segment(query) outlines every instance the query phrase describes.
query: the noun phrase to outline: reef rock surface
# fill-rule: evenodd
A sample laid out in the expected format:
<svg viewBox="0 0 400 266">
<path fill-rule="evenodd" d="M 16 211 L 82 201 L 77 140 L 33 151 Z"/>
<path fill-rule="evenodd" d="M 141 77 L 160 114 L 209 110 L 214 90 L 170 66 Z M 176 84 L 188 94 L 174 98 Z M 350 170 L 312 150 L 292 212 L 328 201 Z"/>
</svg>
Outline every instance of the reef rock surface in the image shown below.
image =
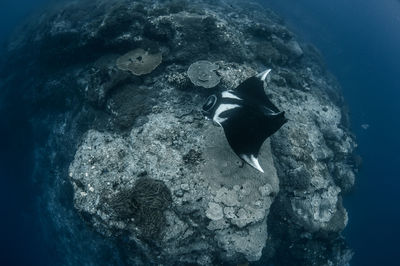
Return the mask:
<svg viewBox="0 0 400 266">
<path fill-rule="evenodd" d="M 357 165 L 352 152 L 357 144 L 349 130 L 348 118 L 338 84 L 326 70 L 318 53 L 312 46 L 298 43 L 295 37 L 275 14 L 250 1 L 156 1 L 94 0 L 73 2 L 55 7 L 21 28 L 9 42 L 3 64 L 1 82 L 4 95 L 15 93 L 11 89 L 17 86 L 32 114 L 31 121 L 39 140 L 37 144 L 35 176 L 42 190 L 40 202 L 45 227 L 58 237 L 56 251 L 65 254 L 62 264 L 167 265 L 205 265 L 246 263 L 284 265 L 346 265 L 353 255 L 341 236 L 349 218 L 342 204 L 342 195 L 353 187 Z M 203 118 L 199 109 L 209 94 L 219 90 L 234 89 L 240 82 L 266 68 L 273 69 L 264 89 L 279 109 L 285 110 L 289 121 L 261 147 L 259 161 L 266 174 L 261 174 L 241 161 L 230 148 L 222 130 Z M 117 67 L 116 60 L 133 49 L 142 49 L 150 53 L 161 53 L 163 62 L 150 73 L 139 77 Z M 206 60 L 218 65 L 219 85 L 209 89 L 193 85 L 187 75 L 188 66 L 199 60 Z M 18 78 L 25 73 L 30 73 L 31 80 L 22 81 Z"/>
</svg>

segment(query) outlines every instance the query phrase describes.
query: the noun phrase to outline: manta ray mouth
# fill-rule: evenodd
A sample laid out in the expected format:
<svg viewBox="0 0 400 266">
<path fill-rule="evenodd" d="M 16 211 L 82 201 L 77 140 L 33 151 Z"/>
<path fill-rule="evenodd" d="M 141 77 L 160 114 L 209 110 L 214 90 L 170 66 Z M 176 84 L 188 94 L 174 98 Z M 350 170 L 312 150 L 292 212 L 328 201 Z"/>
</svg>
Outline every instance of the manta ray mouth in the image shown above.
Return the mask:
<svg viewBox="0 0 400 266">
<path fill-rule="evenodd" d="M 216 95 L 212 95 L 208 97 L 205 103 L 202 108 L 203 112 L 204 116 L 205 115 L 209 114 L 212 109 L 215 105 L 217 101 L 217 97 Z"/>
</svg>

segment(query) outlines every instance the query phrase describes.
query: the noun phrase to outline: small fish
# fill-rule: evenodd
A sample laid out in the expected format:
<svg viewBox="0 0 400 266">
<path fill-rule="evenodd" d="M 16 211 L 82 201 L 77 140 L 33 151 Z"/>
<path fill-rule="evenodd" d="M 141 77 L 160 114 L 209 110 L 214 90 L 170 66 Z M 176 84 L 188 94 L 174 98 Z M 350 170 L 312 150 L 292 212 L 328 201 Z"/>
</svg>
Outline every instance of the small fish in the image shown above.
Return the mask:
<svg viewBox="0 0 400 266">
<path fill-rule="evenodd" d="M 361 127 L 365 130 L 369 129 L 370 125 L 368 124 L 362 124 Z"/>
<path fill-rule="evenodd" d="M 203 115 L 208 119 L 212 120 L 223 128 L 227 139 L 231 147 L 236 154 L 249 165 L 261 172 L 264 172 L 259 163 L 258 159 L 259 151 L 264 141 L 287 122 L 283 111 L 280 111 L 270 100 L 265 93 L 264 88 L 264 81 L 271 70 L 269 69 L 254 76 L 249 78 L 239 85 L 236 89 L 224 91 L 218 94 L 214 94 L 208 97 L 202 109 Z"/>
</svg>

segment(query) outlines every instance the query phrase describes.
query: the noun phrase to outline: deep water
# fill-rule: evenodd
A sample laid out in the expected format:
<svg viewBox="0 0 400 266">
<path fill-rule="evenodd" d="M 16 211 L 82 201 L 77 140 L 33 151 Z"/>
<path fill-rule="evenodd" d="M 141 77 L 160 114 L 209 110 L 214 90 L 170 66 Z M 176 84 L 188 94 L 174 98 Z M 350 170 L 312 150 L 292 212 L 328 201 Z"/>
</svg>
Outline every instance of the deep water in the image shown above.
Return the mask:
<svg viewBox="0 0 400 266">
<path fill-rule="evenodd" d="M 400 103 L 400 2 L 395 0 L 339 0 L 333 1 L 311 0 L 260 0 L 261 3 L 271 8 L 284 17 L 290 28 L 304 41 L 314 44 L 322 53 L 329 69 L 338 78 L 350 110 L 353 131 L 356 135 L 359 144 L 358 153 L 363 157 L 363 163 L 353 192 L 345 197 L 345 205 L 349 213 L 349 225 L 345 232 L 346 238 L 355 255 L 351 265 L 398 265 L 400 260 L 398 249 L 400 236 L 399 177 L 400 151 Z M 18 104 L 19 92 L 15 91 L 7 101 L 0 100 L 0 182 L 1 232 L 0 265 L 53 265 L 57 261 L 52 250 L 52 236 L 47 235 L 45 240 L 39 225 L 42 221 L 37 210 L 40 206 L 35 201 L 38 191 L 38 185 L 32 182 L 34 142 L 25 108 Z M 49 1 L 43 0 L 1 0 L 0 5 L 0 46 L 2 47 L 13 28 L 25 18 L 27 14 L 36 10 Z M 366 130 L 361 125 L 370 125 Z"/>
<path fill-rule="evenodd" d="M 350 110 L 353 131 L 356 135 L 359 146 L 358 152 L 362 157 L 363 163 L 353 192 L 345 197 L 345 205 L 349 213 L 349 224 L 345 232 L 346 239 L 355 253 L 351 265 L 399 265 L 400 257 L 398 242 L 400 238 L 400 208 L 399 204 L 400 178 L 399 170 L 400 162 L 400 102 L 400 2 L 393 0 L 351 0 L 322 1 L 318 0 L 262 0 L 261 2 L 283 16 L 289 26 L 302 39 L 315 45 L 322 53 L 329 69 L 338 78 Z M 368 129 L 364 129 L 361 125 L 369 125 Z"/>
<path fill-rule="evenodd" d="M 0 265 L 55 265 L 57 260 L 53 251 L 54 244 L 49 240 L 48 232 L 43 232 L 40 224 L 44 222 L 38 211 L 40 207 L 37 200 L 40 192 L 38 184 L 33 182 L 32 177 L 34 169 L 34 136 L 29 121 L 29 114 L 26 107 L 21 104 L 22 93 L 16 85 L 15 90 L 5 96 L 3 92 L 0 92 L 0 211 L 1 215 L 0 224 L 1 245 L 0 250 Z M 6 41 L 15 29 L 19 25 L 31 14 L 39 10 L 46 4 L 57 2 L 53 0 L 23 0 L 19 1 L 3 0 L 0 3 L 0 53 L 5 47 Z"/>
</svg>

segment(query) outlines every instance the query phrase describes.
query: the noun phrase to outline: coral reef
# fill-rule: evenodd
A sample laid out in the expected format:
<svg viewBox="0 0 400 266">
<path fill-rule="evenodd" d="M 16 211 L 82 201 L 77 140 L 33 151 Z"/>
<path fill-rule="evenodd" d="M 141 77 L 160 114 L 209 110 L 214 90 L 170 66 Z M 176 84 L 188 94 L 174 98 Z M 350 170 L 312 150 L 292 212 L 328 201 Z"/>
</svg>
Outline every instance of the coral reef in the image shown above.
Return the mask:
<svg viewBox="0 0 400 266">
<path fill-rule="evenodd" d="M 32 127 L 40 138 L 35 155 L 35 177 L 41 189 L 40 208 L 46 230 L 59 237 L 55 251 L 65 255 L 62 265 L 93 264 L 124 265 L 235 265 L 249 262 L 253 265 L 346 265 L 353 255 L 340 234 L 347 224 L 348 217 L 341 198 L 354 185 L 357 163 L 353 154 L 356 143 L 349 129 L 348 118 L 338 83 L 326 70 L 319 54 L 312 46 L 300 43 L 275 14 L 251 1 L 193 1 L 97 0 L 71 2 L 53 8 L 27 24 L 8 44 L 7 52 L 3 57 L 2 94 L 14 93 L 16 87 L 23 96 L 23 104 L 31 108 Z M 242 163 L 231 150 L 221 129 L 206 121 L 199 111 L 210 90 L 233 90 L 240 82 L 266 68 L 272 68 L 265 90 L 273 103 L 286 112 L 289 122 L 262 146 L 259 159 L 265 175 Z M 23 81 L 19 78 L 29 72 L 31 79 Z"/>
<path fill-rule="evenodd" d="M 219 69 L 217 65 L 205 60 L 200 60 L 190 65 L 188 69 L 187 74 L 191 81 L 194 85 L 199 86 L 206 88 L 212 88 L 216 86 L 220 82 L 220 78 L 216 73 L 215 71 Z"/>
<path fill-rule="evenodd" d="M 105 207 L 106 211 L 108 209 L 113 211 L 117 217 L 128 219 L 132 219 L 136 225 L 140 228 L 141 236 L 145 238 L 152 239 L 157 238 L 165 226 L 165 219 L 164 212 L 171 204 L 171 195 L 169 190 L 162 181 L 149 178 L 141 178 L 137 180 L 132 189 L 128 189 L 121 191 L 112 197 L 109 203 Z"/>
<path fill-rule="evenodd" d="M 150 53 L 146 51 L 141 48 L 140 47 L 123 55 L 117 59 L 116 64 L 119 69 L 129 71 L 133 74 L 138 76 L 151 73 L 162 61 L 162 57 L 161 53 Z"/>
</svg>

